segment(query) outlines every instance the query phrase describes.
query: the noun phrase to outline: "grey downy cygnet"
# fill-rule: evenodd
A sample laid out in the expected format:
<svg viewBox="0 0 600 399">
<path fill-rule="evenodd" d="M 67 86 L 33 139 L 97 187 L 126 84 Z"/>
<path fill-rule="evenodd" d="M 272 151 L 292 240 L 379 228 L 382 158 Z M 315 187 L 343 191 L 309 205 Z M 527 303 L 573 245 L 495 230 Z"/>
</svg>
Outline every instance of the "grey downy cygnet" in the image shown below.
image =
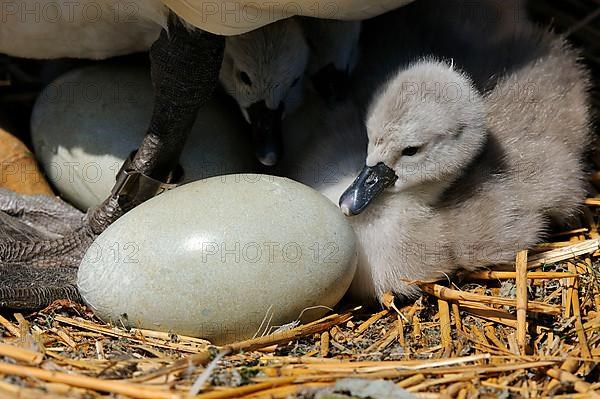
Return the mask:
<svg viewBox="0 0 600 399">
<path fill-rule="evenodd" d="M 364 212 L 349 219 L 357 234 L 359 249 L 358 270 L 351 291 L 358 299 L 375 299 L 388 290 L 407 297 L 419 291 L 410 281 L 437 278 L 463 267 L 469 269 L 513 261 L 515 252 L 542 240 L 551 217 L 564 221 L 575 213 L 584 193 L 581 153 L 589 141 L 588 75 L 576 61 L 578 56 L 562 39 L 534 28 L 526 19 L 514 18 L 521 10 L 519 1 L 506 6 L 497 0 L 481 0 L 472 10 L 457 0 L 441 3 L 426 16 L 430 0 L 420 1 L 368 22 L 363 44 L 372 40 L 373 47 L 364 47 L 352 80 L 358 108 L 350 101 L 342 102 L 329 112 L 319 99 L 308 99 L 302 109 L 286 121 L 283 129 L 288 153 L 278 172 L 313 187 L 335 202 L 365 163 L 367 148 L 362 111 L 371 103 L 366 116 L 369 132 L 368 169 L 345 194 L 340 203 L 347 213 Z M 451 26 L 440 18 L 452 14 L 465 15 L 463 27 Z M 380 34 L 401 28 L 405 35 L 389 40 Z M 398 17 L 407 22 L 421 14 L 423 24 L 398 25 Z M 442 20 L 443 30 L 430 29 Z"/>
<path fill-rule="evenodd" d="M 577 61 L 577 54 L 561 39 L 552 39 L 548 34 L 549 46 L 548 54 L 499 78 L 493 90 L 480 95 L 469 76 L 447 63 L 429 59 L 419 61 L 399 72 L 376 97 L 368 112 L 367 129 L 369 141 L 365 168 L 339 200 L 344 214 L 355 215 L 350 219 L 360 241 L 359 269 L 352 288 L 353 293 L 361 297 L 378 297 L 390 291 L 402 296 L 413 296 L 418 290 L 412 281 L 440 278 L 462 268 L 471 270 L 489 265 L 512 263 L 516 252 L 540 241 L 547 230 L 550 218 L 567 219 L 575 214 L 585 195 L 582 154 L 590 140 L 590 119 L 588 101 L 589 78 L 587 72 Z"/>
<path fill-rule="evenodd" d="M 295 18 L 289 18 L 268 25 L 264 27 L 241 35 L 227 37 L 223 63 L 220 73 L 220 80 L 227 93 L 236 100 L 246 121 L 251 125 L 253 146 L 256 157 L 263 165 L 274 166 L 281 156 L 282 150 L 281 127 L 282 119 L 293 112 L 302 102 L 304 86 L 303 81 L 310 51 L 300 26 Z"/>
<path fill-rule="evenodd" d="M 294 113 L 303 102 L 307 84 L 305 76 L 310 75 L 315 89 L 330 103 L 345 96 L 348 83 L 348 76 L 355 64 L 360 30 L 360 22 L 325 20 L 295 17 L 279 21 L 245 34 L 227 38 L 224 59 L 220 75 L 221 82 L 228 94 L 236 100 L 246 120 L 251 126 L 255 155 L 263 165 L 273 166 L 281 159 L 284 148 L 281 135 L 282 120 Z"/>
</svg>

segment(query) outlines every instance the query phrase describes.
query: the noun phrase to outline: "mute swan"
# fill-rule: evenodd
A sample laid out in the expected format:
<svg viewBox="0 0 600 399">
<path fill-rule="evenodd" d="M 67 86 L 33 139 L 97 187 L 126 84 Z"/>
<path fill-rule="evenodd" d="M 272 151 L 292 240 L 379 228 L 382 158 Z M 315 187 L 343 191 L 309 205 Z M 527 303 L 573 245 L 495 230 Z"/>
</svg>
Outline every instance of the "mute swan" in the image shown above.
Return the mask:
<svg viewBox="0 0 600 399">
<path fill-rule="evenodd" d="M 577 62 L 577 54 L 560 39 L 554 39 L 548 55 L 500 78 L 493 90 L 481 96 L 467 75 L 444 62 L 423 60 L 396 74 L 371 105 L 366 125 L 369 141 L 365 167 L 354 182 L 340 197 L 340 206 L 346 215 L 355 215 L 351 220 L 361 243 L 360 270 L 353 284 L 353 292 L 361 297 L 380 296 L 389 290 L 403 296 L 412 296 L 418 290 L 408 281 L 438 278 L 459 268 L 471 269 L 496 264 L 512 262 L 516 251 L 537 243 L 544 235 L 550 217 L 567 219 L 575 214 L 585 194 L 582 154 L 590 139 L 590 123 L 587 92 L 589 85 L 587 73 Z"/>
<path fill-rule="evenodd" d="M 76 2 L 44 0 L 18 0 L 14 1 L 0 0 L 2 18 L 0 25 L 0 53 L 18 57 L 44 59 L 65 57 L 99 59 L 142 51 L 147 51 L 158 38 L 162 27 L 166 27 L 167 23 L 168 9 L 158 0 L 137 0 L 133 2 L 114 0 L 97 1 L 91 0 L 84 0 Z"/>
</svg>

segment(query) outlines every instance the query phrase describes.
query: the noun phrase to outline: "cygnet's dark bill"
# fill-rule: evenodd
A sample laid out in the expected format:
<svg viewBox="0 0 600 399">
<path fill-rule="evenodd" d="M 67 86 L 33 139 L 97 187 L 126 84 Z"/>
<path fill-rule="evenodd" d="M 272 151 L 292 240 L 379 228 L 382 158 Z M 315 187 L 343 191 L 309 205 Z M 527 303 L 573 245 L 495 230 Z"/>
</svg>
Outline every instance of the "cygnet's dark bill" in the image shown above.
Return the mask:
<svg viewBox="0 0 600 399">
<path fill-rule="evenodd" d="M 377 196 L 383 192 L 385 188 L 392 186 L 398 178 L 393 169 L 381 162 L 376 165 L 371 167 L 365 165 L 358 176 L 350 186 L 341 196 L 339 201 L 339 205 L 343 213 L 347 216 L 352 216 L 360 214 Z"/>
<path fill-rule="evenodd" d="M 283 152 L 282 133 L 282 120 L 284 108 L 283 103 L 276 109 L 269 109 L 263 100 L 253 104 L 247 109 L 252 129 L 252 139 L 255 155 L 260 162 L 266 166 L 273 166 L 278 162 L 281 157 Z"/>
</svg>

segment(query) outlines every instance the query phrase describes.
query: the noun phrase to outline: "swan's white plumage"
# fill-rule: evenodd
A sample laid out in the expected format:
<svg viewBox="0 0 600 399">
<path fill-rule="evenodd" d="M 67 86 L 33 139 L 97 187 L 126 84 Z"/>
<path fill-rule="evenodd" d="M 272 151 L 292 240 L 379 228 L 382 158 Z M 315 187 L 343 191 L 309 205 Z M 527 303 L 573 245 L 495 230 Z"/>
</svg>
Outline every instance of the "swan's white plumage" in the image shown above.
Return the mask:
<svg viewBox="0 0 600 399">
<path fill-rule="evenodd" d="M 352 0 L 336 3 L 333 14 L 327 7 L 332 3 L 323 0 L 275 3 L 271 2 L 259 3 L 248 1 L 163 0 L 137 0 L 130 2 L 123 0 L 84 0 L 75 2 L 48 0 L 0 0 L 0 53 L 21 57 L 42 59 L 68 57 L 98 59 L 146 50 L 158 36 L 161 26 L 166 26 L 166 16 L 170 7 L 188 24 L 221 35 L 235 35 L 245 33 L 279 20 L 298 15 L 302 15 L 349 20 L 369 18 L 405 4 L 413 0 L 387 0 L 383 2 L 359 2 Z"/>
<path fill-rule="evenodd" d="M 362 20 L 376 16 L 411 2 L 415 0 L 338 0 L 334 2 L 327 0 L 302 0 L 275 2 L 269 1 L 258 2 L 253 0 L 217 1 L 195 0 L 163 0 L 166 5 L 190 24 L 210 32 L 223 35 L 236 35 L 245 33 L 283 19 L 295 16 L 303 16 L 350 21 Z"/>
<path fill-rule="evenodd" d="M 166 25 L 167 8 L 158 0 L 138 0 L 131 2 L 120 0 L 113 0 L 65 2 L 49 0 L 19 0 L 15 1 L 1 0 L 0 5 L 1 9 L 0 34 L 0 53 L 21 57 L 43 59 L 66 57 L 99 59 L 147 50 L 159 35 L 161 27 Z"/>
</svg>

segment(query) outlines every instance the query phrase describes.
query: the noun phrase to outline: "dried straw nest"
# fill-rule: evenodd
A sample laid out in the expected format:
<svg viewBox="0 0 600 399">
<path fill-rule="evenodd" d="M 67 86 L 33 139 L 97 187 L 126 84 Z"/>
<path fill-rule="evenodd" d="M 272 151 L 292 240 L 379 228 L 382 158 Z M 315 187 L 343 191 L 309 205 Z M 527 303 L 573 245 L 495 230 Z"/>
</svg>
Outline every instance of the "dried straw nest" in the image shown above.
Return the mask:
<svg viewBox="0 0 600 399">
<path fill-rule="evenodd" d="M 358 308 L 345 309 L 315 322 L 223 347 L 214 347 L 204 340 L 170 334 L 105 325 L 94 318 L 85 308 L 67 301 L 56 303 L 44 311 L 27 316 L 16 314 L 0 318 L 0 396 L 27 398 L 90 398 L 109 393 L 122 397 L 145 398 L 220 398 L 349 397 L 333 393 L 336 381 L 348 377 L 375 380 L 386 379 L 420 397 L 499 397 L 502 392 L 519 397 L 600 397 L 597 364 L 600 360 L 600 274 L 595 261 L 600 254 L 595 210 L 600 199 L 591 198 L 585 213 L 588 224 L 584 227 L 555 235 L 553 241 L 519 253 L 516 258 L 516 271 L 484 271 L 466 274 L 451 282 L 419 283 L 426 294 L 415 302 L 403 307 L 396 306 L 391 295 L 385 309 L 374 313 Z"/>
</svg>

